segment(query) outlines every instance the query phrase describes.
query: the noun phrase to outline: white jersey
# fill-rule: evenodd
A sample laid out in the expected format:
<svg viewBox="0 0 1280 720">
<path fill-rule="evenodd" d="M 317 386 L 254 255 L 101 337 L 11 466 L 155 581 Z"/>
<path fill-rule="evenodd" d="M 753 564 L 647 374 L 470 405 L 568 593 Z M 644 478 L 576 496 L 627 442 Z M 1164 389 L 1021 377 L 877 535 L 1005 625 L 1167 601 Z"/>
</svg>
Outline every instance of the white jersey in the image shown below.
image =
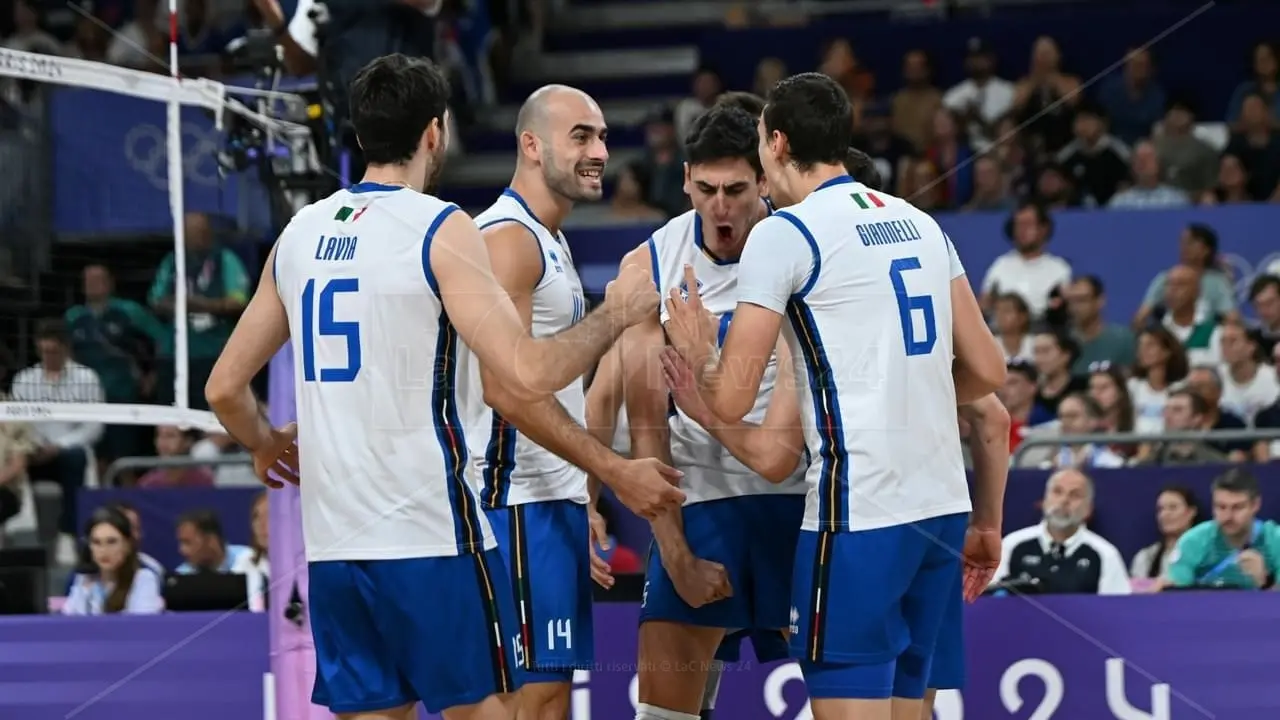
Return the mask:
<svg viewBox="0 0 1280 720">
<path fill-rule="evenodd" d="M 950 283 L 965 273 L 950 242 L 933 219 L 901 199 L 870 191 L 846 176 L 828 182 L 797 204 L 767 219 L 753 228 L 741 260 L 739 291 L 741 300 L 773 310 L 786 318 L 782 331 L 794 355 L 807 445 L 811 453 L 804 529 L 828 531 L 867 530 L 971 510 L 956 419 L 956 394 L 952 375 L 953 343 Z"/>
<path fill-rule="evenodd" d="M 456 206 L 406 188 L 362 182 L 305 208 L 288 224 L 277 244 L 273 272 L 292 336 L 300 454 L 302 522 L 308 561 L 390 559 L 460 555 L 496 546 L 473 489 L 462 422 L 468 407 L 482 404 L 481 387 L 469 383 L 459 364 L 460 340 L 445 314 L 427 254 L 433 233 Z"/>
<path fill-rule="evenodd" d="M 686 494 L 686 504 L 690 504 L 744 495 L 805 493 L 802 466 L 783 483 L 770 483 L 745 466 L 698 424 L 678 409 L 669 418 L 672 463 L 685 474 L 680 486 Z M 694 210 L 675 218 L 659 229 L 648 240 L 654 280 L 662 298 L 673 288 L 685 289 L 684 265 L 693 265 L 704 307 L 720 317 L 720 341 L 724 339 L 738 300 L 738 262 L 716 259 L 704 248 L 702 221 Z M 766 369 L 754 407 L 743 420 L 754 423 L 763 421 L 777 373 L 776 359 L 772 359 Z M 661 321 L 665 324 L 667 316 L 665 302 L 661 307 Z"/>
<path fill-rule="evenodd" d="M 466 418 L 467 434 L 472 457 L 477 469 L 478 493 L 485 508 L 499 508 L 539 501 L 566 500 L 584 504 L 588 502 L 587 476 L 583 470 L 536 444 L 493 410 L 479 404 Z M 539 337 L 553 335 L 567 329 L 584 317 L 586 310 L 583 288 L 563 234 L 550 232 L 534 215 L 523 199 L 511 189 L 507 189 L 492 206 L 475 218 L 481 229 L 514 222 L 526 228 L 538 244 L 542 259 L 542 273 L 532 295 L 532 336 Z M 556 393 L 556 399 L 577 423 L 585 425 L 584 382 L 579 379 Z M 479 388 L 480 370 L 478 358 L 468 351 L 468 371 L 472 382 Z"/>
</svg>

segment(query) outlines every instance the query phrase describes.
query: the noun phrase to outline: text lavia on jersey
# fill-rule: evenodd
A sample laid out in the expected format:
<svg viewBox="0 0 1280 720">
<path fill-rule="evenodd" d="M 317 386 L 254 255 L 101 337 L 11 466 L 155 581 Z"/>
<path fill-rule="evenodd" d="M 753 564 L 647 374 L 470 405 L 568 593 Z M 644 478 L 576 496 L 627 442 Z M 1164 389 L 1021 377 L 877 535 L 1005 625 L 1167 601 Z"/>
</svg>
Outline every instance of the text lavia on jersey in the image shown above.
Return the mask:
<svg viewBox="0 0 1280 720">
<path fill-rule="evenodd" d="M 864 246 L 875 246 L 895 244 L 922 239 L 922 235 L 911 220 L 903 219 L 862 224 L 857 224 L 855 228 Z"/>
<path fill-rule="evenodd" d="M 353 259 L 356 251 L 358 236 L 332 237 L 326 237 L 322 235 L 318 240 L 315 255 L 315 260 L 328 261 L 348 261 Z"/>
</svg>

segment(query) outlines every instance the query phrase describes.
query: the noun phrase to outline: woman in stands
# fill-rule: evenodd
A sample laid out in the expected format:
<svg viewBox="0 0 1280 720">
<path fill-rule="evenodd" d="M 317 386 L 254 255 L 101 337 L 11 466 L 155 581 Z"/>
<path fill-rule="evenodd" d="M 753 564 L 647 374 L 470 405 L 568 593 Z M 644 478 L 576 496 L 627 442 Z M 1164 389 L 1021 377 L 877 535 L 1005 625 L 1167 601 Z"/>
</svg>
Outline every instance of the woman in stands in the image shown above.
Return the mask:
<svg viewBox="0 0 1280 720">
<path fill-rule="evenodd" d="M 1135 581 L 1155 581 L 1162 577 L 1173 550 L 1182 534 L 1196 523 L 1200 505 L 1190 489 L 1180 486 L 1170 486 L 1163 489 L 1157 498 L 1156 517 L 1161 539 L 1139 551 L 1134 557 L 1131 564 L 1130 577 Z"/>
<path fill-rule="evenodd" d="M 96 615 L 121 613 L 138 614 L 158 613 L 162 611 L 161 579 L 156 573 L 142 566 L 131 532 L 130 520 L 116 508 L 102 507 L 94 511 L 87 525 L 86 532 L 88 543 L 83 553 L 80 571 L 73 580 L 71 592 L 61 611 L 67 615 Z"/>
<path fill-rule="evenodd" d="M 1033 336 L 1030 332 L 1031 318 L 1029 307 L 1025 299 L 1017 293 L 1004 293 L 996 296 L 994 303 L 997 339 L 1001 346 L 1007 362 L 1018 357 L 1031 362 L 1034 356 Z"/>
<path fill-rule="evenodd" d="M 1128 382 L 1128 389 L 1133 402 L 1135 415 L 1135 431 L 1141 433 L 1158 433 L 1164 430 L 1163 411 L 1170 387 L 1185 379 L 1189 371 L 1186 352 L 1176 337 L 1167 329 L 1162 326 L 1153 326 L 1142 331 L 1138 338 L 1137 349 L 1137 360 L 1132 377 Z"/>
<path fill-rule="evenodd" d="M 1099 405 L 1104 413 L 1100 431 L 1110 433 L 1134 433 L 1134 411 L 1133 400 L 1129 392 L 1125 375 L 1120 367 L 1107 361 L 1092 363 L 1089 368 L 1089 394 Z M 1126 458 L 1132 456 L 1137 449 L 1130 445 L 1113 445 L 1110 449 Z"/>
<path fill-rule="evenodd" d="M 252 537 L 250 545 L 250 552 L 246 552 L 237 557 L 230 572 L 245 575 L 248 589 L 248 596 L 251 610 L 258 611 L 265 610 L 270 574 L 270 567 L 268 555 L 269 520 L 268 495 L 264 490 L 255 497 L 251 511 L 251 527 Z"/>
</svg>

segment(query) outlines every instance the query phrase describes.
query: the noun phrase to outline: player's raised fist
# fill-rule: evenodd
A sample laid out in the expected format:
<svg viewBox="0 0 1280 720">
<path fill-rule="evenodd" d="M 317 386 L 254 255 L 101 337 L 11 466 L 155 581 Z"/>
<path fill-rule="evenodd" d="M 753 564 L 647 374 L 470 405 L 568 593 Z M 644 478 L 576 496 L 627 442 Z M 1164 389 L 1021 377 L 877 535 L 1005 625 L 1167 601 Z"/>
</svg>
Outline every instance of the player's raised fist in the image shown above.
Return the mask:
<svg viewBox="0 0 1280 720">
<path fill-rule="evenodd" d="M 276 428 L 271 431 L 271 440 L 252 453 L 255 473 L 263 483 L 273 488 L 282 488 L 285 481 L 295 485 L 299 484 L 299 457 L 296 443 L 297 429 L 296 423 L 290 423 L 280 428 Z"/>
<path fill-rule="evenodd" d="M 667 568 L 674 586 L 681 599 L 691 607 L 696 608 L 733 596 L 733 590 L 727 571 L 722 564 L 698 558 L 693 559 L 675 568 Z"/>
<path fill-rule="evenodd" d="M 660 298 L 655 285 L 648 272 L 636 264 L 628 264 L 621 267 L 619 275 L 606 286 L 605 303 L 625 313 L 625 319 L 628 326 L 634 325 L 651 318 L 658 308 Z"/>
<path fill-rule="evenodd" d="M 618 500 L 636 515 L 651 521 L 665 512 L 677 510 L 682 506 L 686 495 L 675 486 L 684 474 L 653 458 L 640 458 L 625 461 L 616 476 L 608 483 Z"/>
</svg>

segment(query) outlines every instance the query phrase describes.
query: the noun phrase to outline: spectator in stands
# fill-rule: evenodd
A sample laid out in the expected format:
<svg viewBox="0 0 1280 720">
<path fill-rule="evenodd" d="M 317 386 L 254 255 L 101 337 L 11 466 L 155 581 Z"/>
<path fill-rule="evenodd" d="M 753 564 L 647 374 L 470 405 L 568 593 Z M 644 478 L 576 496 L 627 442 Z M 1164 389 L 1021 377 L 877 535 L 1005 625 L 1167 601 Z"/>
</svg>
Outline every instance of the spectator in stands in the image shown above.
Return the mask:
<svg viewBox="0 0 1280 720">
<path fill-rule="evenodd" d="M 1199 305 L 1196 310 L 1197 315 L 1207 316 L 1216 315 L 1224 319 L 1235 314 L 1235 300 L 1232 282 L 1221 269 L 1218 254 L 1219 241 L 1216 232 L 1209 226 L 1198 223 L 1191 223 L 1182 231 L 1179 242 L 1179 263 L 1200 270 Z M 1136 329 L 1146 325 L 1152 314 L 1165 297 L 1165 286 L 1170 271 L 1161 271 L 1149 284 L 1141 306 L 1135 316 L 1133 323 Z"/>
<path fill-rule="evenodd" d="M 38 446 L 30 425 L 20 422 L 1 422 L 0 427 L 0 546 L 33 546 L 39 544 L 33 495 L 27 473 L 28 457 Z M 0 402 L 8 401 L 9 396 L 0 388 Z M 22 522 L 24 513 L 26 522 Z"/>
<path fill-rule="evenodd" d="M 1059 403 L 1058 416 L 1060 433 L 1065 436 L 1092 435 L 1104 431 L 1105 414 L 1101 406 L 1087 393 L 1076 392 L 1068 395 Z M 1110 449 L 1107 445 L 1091 443 L 1062 445 L 1044 469 L 1066 469 L 1119 468 L 1125 465 L 1124 458 Z"/>
<path fill-rule="evenodd" d="M 33 0 L 14 0 L 12 6 L 14 31 L 2 43 L 3 47 L 13 50 L 50 55 L 63 55 L 63 47 L 54 37 L 40 28 L 37 7 Z"/>
<path fill-rule="evenodd" d="M 151 362 L 158 351 L 172 353 L 172 329 L 165 326 L 140 304 L 113 295 L 114 282 L 110 271 L 104 265 L 92 264 L 83 270 L 84 304 L 72 306 L 65 314 L 65 321 L 70 332 L 72 357 L 97 373 L 107 401 L 111 403 L 136 403 L 142 400 L 144 386 L 155 382 L 148 375 Z M 140 453 L 146 446 L 137 425 L 111 425 L 106 428 L 97 449 L 97 458 L 103 469 L 112 460 Z"/>
<path fill-rule="evenodd" d="M 211 510 L 195 510 L 183 514 L 177 521 L 176 530 L 180 553 L 185 561 L 174 571 L 179 574 L 220 573 L 231 573 L 240 561 L 241 555 L 252 554 L 252 550 L 246 546 L 226 543 L 221 522 L 217 514 Z"/>
<path fill-rule="evenodd" d="M 1015 292 L 997 296 L 995 302 L 995 315 L 996 337 L 1002 348 L 1006 361 L 1021 358 L 1029 361 L 1033 359 L 1033 337 L 1030 332 L 1031 320 L 1030 313 L 1026 301 Z"/>
<path fill-rule="evenodd" d="M 1053 162 L 1046 162 L 1040 166 L 1035 177 L 1035 186 L 1032 196 L 1034 200 L 1052 211 L 1062 210 L 1074 207 L 1078 207 L 1081 203 L 1074 180 L 1063 167 Z"/>
<path fill-rule="evenodd" d="M 996 75 L 996 56 L 991 47 L 981 38 L 973 37 L 968 41 L 965 67 L 967 78 L 947 91 L 942 100 L 944 106 L 959 114 L 964 129 L 974 150 L 984 152 L 999 138 L 995 134 L 996 124 L 1012 107 L 1014 96 L 1014 84 Z"/>
<path fill-rule="evenodd" d="M 1079 345 L 1079 354 L 1071 369 L 1074 375 L 1084 375 L 1099 362 L 1120 366 L 1131 366 L 1135 359 L 1135 340 L 1130 328 L 1106 322 L 1102 314 L 1106 304 L 1106 298 L 1103 283 L 1097 275 L 1088 275 L 1074 279 L 1069 283 L 1064 294 L 1067 302 L 1072 337 Z"/>
<path fill-rule="evenodd" d="M 113 32 L 112 38 L 108 47 L 106 61 L 112 64 L 135 69 L 148 69 L 159 68 L 158 59 L 166 57 L 166 39 L 154 21 L 157 15 L 157 0 L 134 0 L 134 13 L 131 19 Z"/>
<path fill-rule="evenodd" d="M 1219 157 L 1217 183 L 1199 196 L 1199 204 L 1208 206 L 1250 203 L 1255 201 L 1250 186 L 1249 175 L 1239 157 L 1228 152 Z"/>
<path fill-rule="evenodd" d="M 1055 415 L 1036 402 L 1038 374 L 1032 362 L 1019 358 L 1014 358 L 1008 362 L 1005 382 L 997 394 L 1011 417 L 1011 432 L 1010 447 L 1011 451 L 1016 450 L 1027 430 L 1054 421 Z"/>
<path fill-rule="evenodd" d="M 245 575 L 248 586 L 248 596 L 251 609 L 258 611 L 265 608 L 270 582 L 270 564 L 268 555 L 269 541 L 269 518 L 267 493 L 263 491 L 256 496 L 251 508 L 251 528 L 252 536 L 249 551 L 238 556 L 230 572 Z"/>
<path fill-rule="evenodd" d="M 776 84 L 789 75 L 786 64 L 781 60 L 775 57 L 766 57 L 759 61 L 756 67 L 752 88 L 753 93 L 762 98 L 767 96 L 769 92 Z"/>
<path fill-rule="evenodd" d="M 1240 159 L 1249 178 L 1250 193 L 1254 200 L 1265 201 L 1276 197 L 1277 185 L 1280 180 L 1280 133 L 1274 126 L 1276 118 L 1262 96 L 1254 94 L 1245 97 L 1240 121 L 1225 150 Z"/>
<path fill-rule="evenodd" d="M 1156 522 L 1161 537 L 1158 541 L 1139 550 L 1131 560 L 1130 575 L 1133 580 L 1156 581 L 1165 576 L 1176 545 L 1181 536 L 1196 523 L 1199 512 L 1199 502 L 1191 490 L 1182 486 L 1167 486 L 1158 495 L 1156 503 Z"/>
<path fill-rule="evenodd" d="M 899 196 L 905 198 L 915 207 L 926 212 L 932 212 L 950 209 L 945 198 L 943 183 L 937 166 L 928 158 L 915 158 L 908 163 L 908 169 L 899 187 Z"/>
<path fill-rule="evenodd" d="M 1196 525 L 1184 533 L 1178 541 L 1174 554 L 1169 560 L 1165 584 L 1174 587 L 1208 587 L 1269 590 L 1274 587 L 1277 573 L 1280 569 L 1280 527 L 1274 521 L 1257 518 L 1261 507 L 1261 494 L 1257 479 L 1243 468 L 1232 468 L 1214 480 L 1212 486 L 1213 519 Z"/>
<path fill-rule="evenodd" d="M 1104 110 L 1098 105 L 1084 100 L 1077 109 L 1073 127 L 1074 139 L 1058 152 L 1056 159 L 1076 181 L 1082 203 L 1090 207 L 1105 206 L 1117 192 L 1121 184 L 1129 179 L 1130 148 L 1107 131 L 1107 122 Z"/>
<path fill-rule="evenodd" d="M 1099 102 L 1106 110 L 1111 120 L 1111 130 L 1123 142 L 1131 145 L 1151 135 L 1153 127 L 1165 112 L 1166 102 L 1165 89 L 1155 77 L 1153 58 L 1146 48 L 1138 47 L 1129 49 L 1122 74 L 1104 79 L 1098 92 Z"/>
<path fill-rule="evenodd" d="M 1055 415 L 1058 411 L 1058 406 L 1062 399 L 1072 393 L 1087 391 L 1087 382 L 1085 378 L 1071 374 L 1071 368 L 1080 351 L 1075 341 L 1065 332 L 1054 330 L 1038 333 L 1033 340 L 1033 360 L 1039 375 L 1039 379 L 1036 402 Z"/>
<path fill-rule="evenodd" d="M 1201 424 L 1202 429 L 1210 431 L 1244 430 L 1249 426 L 1242 418 L 1228 410 L 1223 409 L 1220 404 L 1223 393 L 1223 381 L 1215 366 L 1199 366 L 1192 369 L 1187 377 L 1186 388 L 1202 398 L 1206 405 Z M 1251 459 L 1254 443 L 1250 441 L 1232 440 L 1211 440 L 1208 445 L 1226 456 L 1231 462 L 1245 462 Z"/>
<path fill-rule="evenodd" d="M 107 62 L 107 49 L 110 41 L 108 28 L 103 26 L 102 21 L 93 16 L 79 15 L 76 20 L 74 37 L 64 54 L 68 57 L 96 62 Z"/>
<path fill-rule="evenodd" d="M 714 104 L 717 98 L 723 91 L 723 82 L 719 74 L 712 68 L 704 66 L 696 71 L 692 81 L 692 95 L 680 101 L 676 106 L 674 112 L 674 121 L 677 137 L 684 138 L 696 119 Z"/>
<path fill-rule="evenodd" d="M 1154 326 L 1143 331 L 1138 335 L 1137 350 L 1137 359 L 1128 388 L 1135 410 L 1135 431 L 1142 434 L 1159 433 L 1164 429 L 1164 410 L 1170 387 L 1184 380 L 1189 372 L 1189 368 L 1186 353 L 1178 339 L 1167 329 L 1162 326 Z"/>
<path fill-rule="evenodd" d="M 904 54 L 902 68 L 903 86 L 893 94 L 891 101 L 891 125 L 894 132 L 909 141 L 917 151 L 922 151 L 927 147 L 936 111 L 941 107 L 942 100 L 941 93 L 932 83 L 932 68 L 930 59 L 924 50 L 913 49 Z"/>
<path fill-rule="evenodd" d="M 1013 209 L 1014 201 L 1009 192 L 1003 170 L 998 160 L 994 157 L 983 155 L 976 158 L 973 162 L 973 192 L 969 201 L 961 210 L 970 212 L 999 211 L 1008 211 Z"/>
<path fill-rule="evenodd" d="M 1014 246 L 1012 250 L 998 257 L 987 270 L 982 282 L 982 305 L 989 311 L 996 296 L 1000 294 L 1017 293 L 1025 299 L 1034 319 L 1043 316 L 1050 305 L 1050 294 L 1071 280 L 1071 267 L 1064 259 L 1047 252 L 1046 247 L 1053 233 L 1053 221 L 1044 207 L 1036 203 L 1023 203 L 1011 216 L 1005 227 L 1005 234 Z"/>
<path fill-rule="evenodd" d="M 1201 283 L 1201 270 L 1190 266 L 1180 265 L 1168 270 L 1163 303 L 1152 312 L 1152 320 L 1160 323 L 1180 341 L 1186 351 L 1189 365 L 1215 365 L 1221 362 L 1221 329 L 1219 316 L 1202 313 L 1199 298 Z"/>
<path fill-rule="evenodd" d="M 615 188 L 608 207 L 608 214 L 610 219 L 622 222 L 662 222 L 665 217 L 663 212 L 645 202 L 649 180 L 645 173 L 645 167 L 639 163 L 631 163 L 622 167 L 615 179 Z"/>
<path fill-rule="evenodd" d="M 899 188 L 908 174 L 910 167 L 913 150 L 910 143 L 892 130 L 888 117 L 888 108 L 884 103 L 868 102 L 864 107 L 859 129 L 852 142 L 853 146 L 867 153 L 874 161 L 885 188 Z"/>
<path fill-rule="evenodd" d="M 1071 140 L 1075 106 L 1080 101 L 1080 79 L 1061 70 L 1061 53 L 1055 40 L 1044 35 L 1034 42 L 1029 73 L 1016 83 L 1012 113 L 1018 124 L 1024 126 L 1023 138 L 1031 150 L 1033 160 L 1053 156 Z"/>
<path fill-rule="evenodd" d="M 1194 134 L 1196 118 L 1190 103 L 1180 99 L 1174 99 L 1169 104 L 1158 136 L 1153 139 L 1159 161 L 1164 173 L 1163 179 L 1167 184 L 1182 190 L 1192 197 L 1197 197 L 1212 188 L 1220 175 L 1216 150 Z"/>
<path fill-rule="evenodd" d="M 996 133 L 998 142 L 993 148 L 994 157 L 999 161 L 1010 194 L 1015 197 L 1026 197 L 1033 189 L 1032 158 L 1026 147 L 1025 139 L 1012 116 L 1007 116 L 998 121 Z"/>
<path fill-rule="evenodd" d="M 179 277 L 187 284 L 188 336 L 188 397 L 191 408 L 208 409 L 203 392 L 209 374 L 230 333 L 236 319 L 247 303 L 251 283 L 245 267 L 236 253 L 216 243 L 209 217 L 200 213 L 187 213 L 184 222 L 187 267 L 180 271 L 175 268 L 173 253 L 168 254 L 161 263 L 148 295 L 149 304 L 163 317 L 172 318 L 174 310 L 174 286 Z M 173 357 L 160 357 L 158 364 L 156 395 L 162 404 L 173 404 L 175 366 Z"/>
<path fill-rule="evenodd" d="M 1258 319 L 1262 347 L 1264 354 L 1271 356 L 1273 348 L 1280 344 L 1280 276 L 1267 273 L 1260 275 L 1254 279 L 1250 287 L 1249 300 Z"/>
<path fill-rule="evenodd" d="M 875 90 L 875 77 L 860 62 L 849 41 L 843 38 L 837 38 L 828 42 L 823 51 L 818 71 L 837 82 L 844 89 L 852 104 L 855 129 L 859 124 L 859 117 L 864 106 L 871 101 Z M 766 97 L 773 86 L 769 85 L 763 92 L 757 92 L 762 97 Z M 785 76 L 785 67 L 784 74 L 776 79 L 774 84 Z"/>
<path fill-rule="evenodd" d="M 161 593 L 161 577 L 141 564 L 135 542 L 130 533 L 129 520 L 117 510 L 105 507 L 95 510 L 87 524 L 86 533 L 88 541 L 82 569 L 73 579 L 70 594 L 62 608 L 64 615 L 140 614 L 154 614 L 162 612 L 164 605 Z"/>
<path fill-rule="evenodd" d="M 137 548 L 142 548 L 144 536 L 140 517 L 135 507 L 130 503 L 120 500 L 116 500 L 108 503 L 105 507 L 114 509 L 122 514 L 128 519 L 130 527 L 130 536 Z M 164 566 L 152 556 L 139 550 L 138 555 L 140 563 L 143 567 L 149 568 L 162 578 L 166 573 Z"/>
<path fill-rule="evenodd" d="M 60 564 L 69 565 L 76 563 L 75 519 L 77 493 L 86 482 L 86 472 L 90 470 L 90 450 L 103 434 L 102 423 L 47 421 L 32 424 L 39 447 L 28 457 L 31 477 L 35 480 L 51 480 L 57 482 L 62 492 L 56 558 Z M 36 338 L 39 363 L 18 373 L 14 380 L 12 392 L 14 400 L 39 403 L 102 403 L 106 399 L 98 377 L 90 368 L 69 359 L 69 339 L 65 323 L 56 319 L 47 319 L 36 324 Z"/>
<path fill-rule="evenodd" d="M 226 433 L 208 433 L 191 447 L 190 455 L 193 459 L 204 460 L 212 460 L 227 455 L 243 454 L 246 452 Z M 251 462 L 223 464 L 213 464 L 214 483 L 218 487 L 259 487 L 260 481 L 254 472 Z"/>
<path fill-rule="evenodd" d="M 1129 393 L 1124 372 L 1119 366 L 1104 361 L 1091 367 L 1089 371 L 1089 394 L 1099 406 L 1102 411 L 1102 417 L 1099 427 L 1100 431 L 1110 433 L 1133 433 L 1135 424 L 1133 400 Z M 1136 448 L 1125 444 L 1111 445 L 1111 450 L 1126 458 L 1131 456 L 1136 452 Z"/>
<path fill-rule="evenodd" d="M 683 158 L 681 151 L 681 139 L 677 138 L 674 127 L 674 114 L 669 108 L 660 107 L 651 114 L 645 124 L 646 151 L 642 164 L 643 170 L 650 178 L 649 193 L 646 199 L 652 205 L 661 209 L 670 216 L 678 215 L 686 210 L 689 202 L 683 188 L 684 177 Z"/>
<path fill-rule="evenodd" d="M 1017 584 L 1039 593 L 1121 595 L 1130 594 L 1131 588 L 1122 555 L 1110 542 L 1089 530 L 1085 525 L 1093 510 L 1094 486 L 1089 476 L 1079 470 L 1067 469 L 1056 472 L 1048 479 L 1043 503 L 1044 519 L 1040 524 L 1013 531 L 1003 539 L 1001 563 L 994 575 L 994 584 Z"/>
<path fill-rule="evenodd" d="M 1252 425 L 1259 411 L 1280 399 L 1280 383 L 1275 368 L 1266 362 L 1268 357 L 1263 351 L 1261 333 L 1249 328 L 1237 319 L 1223 324 L 1221 334 L 1223 364 L 1220 369 L 1223 388 L 1220 403 L 1223 409 L 1241 417 L 1247 423 Z"/>
<path fill-rule="evenodd" d="M 138 481 L 138 486 L 144 488 L 202 487 L 212 487 L 214 483 L 213 473 L 207 466 L 187 466 L 156 467 L 144 474 Z M 155 428 L 155 449 L 160 458 L 183 458 L 189 455 L 193 442 L 191 433 L 173 425 L 162 425 Z"/>
<path fill-rule="evenodd" d="M 938 183 L 942 203 L 948 207 L 957 207 L 968 203 L 973 193 L 973 153 L 968 144 L 967 135 L 962 134 L 962 125 L 958 115 L 949 109 L 939 106 L 934 115 L 924 155 L 942 175 Z"/>
<path fill-rule="evenodd" d="M 1257 96 L 1264 100 L 1264 105 L 1270 107 L 1272 117 L 1280 117 L 1280 64 L 1275 44 L 1269 41 L 1260 41 L 1253 46 L 1251 54 L 1252 79 L 1241 82 L 1235 89 L 1228 106 L 1226 115 L 1228 123 L 1235 126 L 1241 119 L 1248 96 Z"/>
<path fill-rule="evenodd" d="M 1154 145 L 1149 141 L 1142 141 L 1134 146 L 1131 158 L 1133 185 L 1112 197 L 1108 204 L 1111 208 L 1134 209 L 1147 209 L 1181 207 L 1190 204 L 1188 196 L 1181 190 L 1163 183 L 1160 162 Z"/>
<path fill-rule="evenodd" d="M 1221 464 L 1229 462 L 1226 455 L 1205 442 L 1180 440 L 1158 442 L 1145 445 L 1139 453 L 1140 463 L 1162 466 L 1175 465 L 1179 466 Z M 1202 396 L 1187 388 L 1180 388 L 1169 393 L 1163 409 L 1163 432 L 1174 433 L 1196 432 L 1205 430 L 1211 408 Z"/>
</svg>

